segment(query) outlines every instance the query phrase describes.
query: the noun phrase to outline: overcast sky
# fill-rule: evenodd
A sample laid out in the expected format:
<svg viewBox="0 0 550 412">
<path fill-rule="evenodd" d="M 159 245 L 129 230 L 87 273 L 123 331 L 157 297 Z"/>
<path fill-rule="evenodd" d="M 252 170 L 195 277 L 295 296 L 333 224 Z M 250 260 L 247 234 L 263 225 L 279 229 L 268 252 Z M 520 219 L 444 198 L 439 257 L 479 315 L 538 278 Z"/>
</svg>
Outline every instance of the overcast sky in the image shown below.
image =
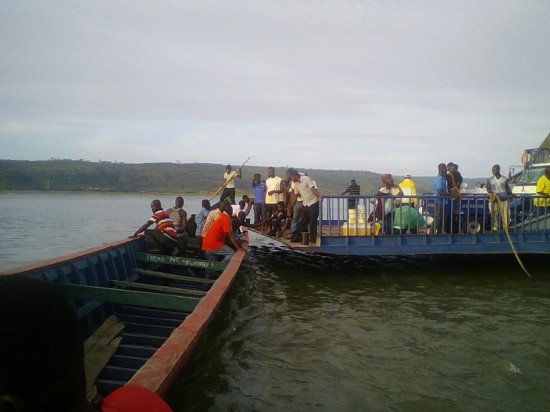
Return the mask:
<svg viewBox="0 0 550 412">
<path fill-rule="evenodd" d="M 350 169 L 418 175 L 436 175 L 438 162 L 456 161 L 465 177 L 488 176 L 492 165 L 499 162 L 507 172 L 509 164 L 518 164 L 524 147 L 537 147 L 550 131 L 550 1 L 177 1 L 17 1 L 0 1 L 0 158 L 38 160 L 61 158 L 130 162 L 202 162 L 238 165 L 251 155 L 250 164 L 332 169 Z"/>
</svg>

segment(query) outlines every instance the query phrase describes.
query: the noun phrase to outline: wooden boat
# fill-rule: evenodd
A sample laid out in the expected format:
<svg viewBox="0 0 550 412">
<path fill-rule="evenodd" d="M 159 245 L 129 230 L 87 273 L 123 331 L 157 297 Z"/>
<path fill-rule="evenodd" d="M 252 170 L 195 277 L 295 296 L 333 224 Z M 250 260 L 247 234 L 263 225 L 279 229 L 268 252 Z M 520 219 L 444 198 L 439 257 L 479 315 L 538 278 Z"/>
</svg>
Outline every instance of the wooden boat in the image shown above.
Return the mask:
<svg viewBox="0 0 550 412">
<path fill-rule="evenodd" d="M 190 257 L 163 256 L 145 253 L 146 246 L 143 237 L 118 241 L 73 254 L 2 272 L 0 275 L 23 275 L 53 283 L 67 296 L 80 320 L 87 337 L 85 344 L 85 359 L 88 397 L 91 401 L 107 394 L 127 383 L 142 386 L 163 397 L 185 364 L 234 280 L 246 251 L 238 251 L 227 265 Z M 222 273 L 211 279 L 205 277 L 205 269 Z M 248 237 L 245 233 L 244 247 L 248 245 Z"/>
</svg>

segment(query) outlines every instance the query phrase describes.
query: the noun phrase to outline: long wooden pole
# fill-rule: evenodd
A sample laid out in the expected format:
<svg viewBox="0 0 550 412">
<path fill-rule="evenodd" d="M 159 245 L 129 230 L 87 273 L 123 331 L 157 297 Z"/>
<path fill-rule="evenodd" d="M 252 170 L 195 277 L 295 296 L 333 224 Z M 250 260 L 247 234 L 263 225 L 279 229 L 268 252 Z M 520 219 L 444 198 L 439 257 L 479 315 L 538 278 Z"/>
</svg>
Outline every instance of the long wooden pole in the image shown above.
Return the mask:
<svg viewBox="0 0 550 412">
<path fill-rule="evenodd" d="M 239 172 L 250 159 L 250 156 L 249 156 L 242 165 L 238 168 L 233 176 L 229 179 L 224 182 L 216 191 L 209 200 L 210 201 L 224 188 L 225 188 L 228 183 L 232 180 L 234 179 L 237 174 L 237 172 Z"/>
</svg>

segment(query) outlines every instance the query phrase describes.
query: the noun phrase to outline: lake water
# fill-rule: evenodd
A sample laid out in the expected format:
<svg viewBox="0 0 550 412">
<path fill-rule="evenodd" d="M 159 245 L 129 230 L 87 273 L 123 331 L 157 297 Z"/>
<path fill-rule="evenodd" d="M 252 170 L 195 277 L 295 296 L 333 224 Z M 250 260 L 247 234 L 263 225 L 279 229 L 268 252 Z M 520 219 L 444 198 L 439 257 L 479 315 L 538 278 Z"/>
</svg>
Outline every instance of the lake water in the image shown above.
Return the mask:
<svg viewBox="0 0 550 412">
<path fill-rule="evenodd" d="M 312 256 L 290 251 L 272 240 L 253 235 L 251 245 L 235 284 L 186 369 L 166 397 L 176 411 L 251 411 L 301 411 L 305 410 L 370 411 L 541 411 L 550 409 L 550 280 L 548 258 L 536 257 L 525 258 L 524 263 L 535 278 L 527 279 L 512 257 L 369 258 Z M 173 204 L 173 196 L 152 196 L 1 194 L 0 199 L 0 270 L 72 252 L 128 236 L 150 216 L 150 200 L 159 197 L 166 208 Z M 199 211 L 201 197 L 185 197 L 188 214 Z"/>
</svg>

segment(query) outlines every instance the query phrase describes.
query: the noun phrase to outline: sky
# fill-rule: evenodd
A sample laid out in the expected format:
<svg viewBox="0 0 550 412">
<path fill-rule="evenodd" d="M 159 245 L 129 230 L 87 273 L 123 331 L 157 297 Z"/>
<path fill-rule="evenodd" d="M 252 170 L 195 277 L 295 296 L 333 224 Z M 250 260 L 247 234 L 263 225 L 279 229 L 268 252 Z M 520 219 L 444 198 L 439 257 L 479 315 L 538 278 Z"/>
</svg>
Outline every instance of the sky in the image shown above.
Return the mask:
<svg viewBox="0 0 550 412">
<path fill-rule="evenodd" d="M 249 165 L 354 170 L 423 176 L 436 175 L 438 162 L 457 162 L 464 177 L 489 176 L 492 164 L 499 163 L 503 169 L 519 164 L 522 150 L 538 146 L 550 131 L 550 1 L 296 1 L 179 1 L 0 1 L 0 159 L 45 160 L 52 158 L 135 163 L 163 162 L 241 164 L 250 155 Z"/>
</svg>

